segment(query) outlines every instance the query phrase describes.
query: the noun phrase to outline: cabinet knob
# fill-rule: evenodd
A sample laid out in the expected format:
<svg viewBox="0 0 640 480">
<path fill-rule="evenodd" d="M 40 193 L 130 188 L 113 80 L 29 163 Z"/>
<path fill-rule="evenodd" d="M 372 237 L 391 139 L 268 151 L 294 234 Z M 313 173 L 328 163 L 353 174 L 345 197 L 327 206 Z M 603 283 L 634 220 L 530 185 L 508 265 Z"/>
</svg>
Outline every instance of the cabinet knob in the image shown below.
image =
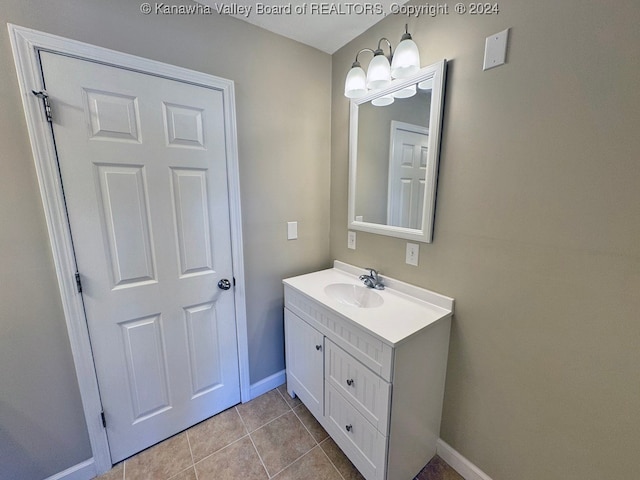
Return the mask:
<svg viewBox="0 0 640 480">
<path fill-rule="evenodd" d="M 353 428 L 351 424 L 349 424 L 345 426 L 346 430 L 349 432 L 351 432 Z"/>
<path fill-rule="evenodd" d="M 354 380 L 352 379 L 347 379 L 346 382 L 348 386 L 353 386 L 354 382 Z"/>
<path fill-rule="evenodd" d="M 322 346 L 320 345 L 316 345 L 315 347 L 317 351 L 321 351 L 322 350 Z"/>
</svg>

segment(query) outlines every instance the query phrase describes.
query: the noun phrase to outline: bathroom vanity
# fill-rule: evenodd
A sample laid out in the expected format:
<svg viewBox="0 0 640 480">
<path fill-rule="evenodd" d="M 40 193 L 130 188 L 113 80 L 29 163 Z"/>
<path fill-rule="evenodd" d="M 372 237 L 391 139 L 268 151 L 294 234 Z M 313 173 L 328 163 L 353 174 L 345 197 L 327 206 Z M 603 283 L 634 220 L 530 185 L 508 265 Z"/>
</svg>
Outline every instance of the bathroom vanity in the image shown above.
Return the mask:
<svg viewBox="0 0 640 480">
<path fill-rule="evenodd" d="M 367 480 L 411 480 L 435 454 L 440 427 L 453 299 L 384 276 L 385 290 L 375 290 L 364 287 L 358 277 L 365 270 L 336 261 L 333 268 L 284 280 L 287 390 L 291 397 L 296 394 Z"/>
</svg>

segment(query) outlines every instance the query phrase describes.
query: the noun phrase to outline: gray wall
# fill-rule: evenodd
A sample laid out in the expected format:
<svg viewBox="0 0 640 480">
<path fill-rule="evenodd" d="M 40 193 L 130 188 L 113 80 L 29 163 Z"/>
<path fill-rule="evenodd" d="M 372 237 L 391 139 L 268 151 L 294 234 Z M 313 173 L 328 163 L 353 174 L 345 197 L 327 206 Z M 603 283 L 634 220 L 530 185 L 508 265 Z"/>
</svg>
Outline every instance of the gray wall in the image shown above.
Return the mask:
<svg viewBox="0 0 640 480">
<path fill-rule="evenodd" d="M 330 114 L 331 56 L 225 16 L 143 16 L 138 10 L 140 2 L 64 0 L 3 0 L 1 9 L 0 50 L 0 159 L 4 170 L 0 178 L 0 304 L 0 478 L 41 479 L 61 471 L 91 456 L 42 208 L 6 26 L 8 22 L 235 80 L 242 198 L 251 383 L 284 369 L 281 278 L 329 265 Z M 299 240 L 286 241 L 286 221 L 299 221 Z"/>
<path fill-rule="evenodd" d="M 391 16 L 333 55 L 331 257 L 357 265 L 377 267 L 384 273 L 456 298 L 441 437 L 496 480 L 636 478 L 640 469 L 640 321 L 640 122 L 640 28 L 640 3 L 630 0 L 618 2 L 504 0 L 498 16 L 447 15 L 409 19 Z M 356 51 L 386 36 L 397 44 L 406 21 L 421 51 L 423 66 L 444 58 L 450 59 L 433 245 L 421 244 L 419 268 L 404 264 L 406 241 L 357 232 L 357 251 L 347 250 L 348 101 L 342 96 L 344 79 Z M 512 26 L 507 66 L 482 72 L 485 36 Z"/>
</svg>

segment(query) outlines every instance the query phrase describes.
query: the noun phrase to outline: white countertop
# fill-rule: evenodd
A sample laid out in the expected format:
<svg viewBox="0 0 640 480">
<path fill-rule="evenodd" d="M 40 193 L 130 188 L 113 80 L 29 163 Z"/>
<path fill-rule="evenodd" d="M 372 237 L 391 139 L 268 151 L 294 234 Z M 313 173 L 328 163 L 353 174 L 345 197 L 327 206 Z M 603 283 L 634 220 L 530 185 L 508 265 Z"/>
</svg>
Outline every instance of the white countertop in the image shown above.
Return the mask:
<svg viewBox="0 0 640 480">
<path fill-rule="evenodd" d="M 325 293 L 325 287 L 330 284 L 343 283 L 363 286 L 358 276 L 368 272 L 364 269 L 336 261 L 333 268 L 282 280 L 284 284 L 313 299 L 348 320 L 367 330 L 384 342 L 394 347 L 433 323 L 453 315 L 454 300 L 440 294 L 380 275 L 385 286 L 385 290 L 374 290 L 385 299 L 381 306 L 370 308 L 361 308 L 344 304 Z"/>
</svg>

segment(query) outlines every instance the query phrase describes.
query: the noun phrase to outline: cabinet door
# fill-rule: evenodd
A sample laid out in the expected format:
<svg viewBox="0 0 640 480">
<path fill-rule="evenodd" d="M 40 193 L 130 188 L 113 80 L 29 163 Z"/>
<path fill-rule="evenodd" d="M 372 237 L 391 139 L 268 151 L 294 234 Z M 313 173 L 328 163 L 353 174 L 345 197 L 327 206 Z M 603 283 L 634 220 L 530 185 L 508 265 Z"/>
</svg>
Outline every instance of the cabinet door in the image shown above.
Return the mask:
<svg viewBox="0 0 640 480">
<path fill-rule="evenodd" d="M 286 366 L 288 389 L 296 394 L 315 417 L 320 419 L 323 415 L 323 360 L 324 340 L 323 335 L 296 315 L 285 309 L 286 362 Z"/>
</svg>

